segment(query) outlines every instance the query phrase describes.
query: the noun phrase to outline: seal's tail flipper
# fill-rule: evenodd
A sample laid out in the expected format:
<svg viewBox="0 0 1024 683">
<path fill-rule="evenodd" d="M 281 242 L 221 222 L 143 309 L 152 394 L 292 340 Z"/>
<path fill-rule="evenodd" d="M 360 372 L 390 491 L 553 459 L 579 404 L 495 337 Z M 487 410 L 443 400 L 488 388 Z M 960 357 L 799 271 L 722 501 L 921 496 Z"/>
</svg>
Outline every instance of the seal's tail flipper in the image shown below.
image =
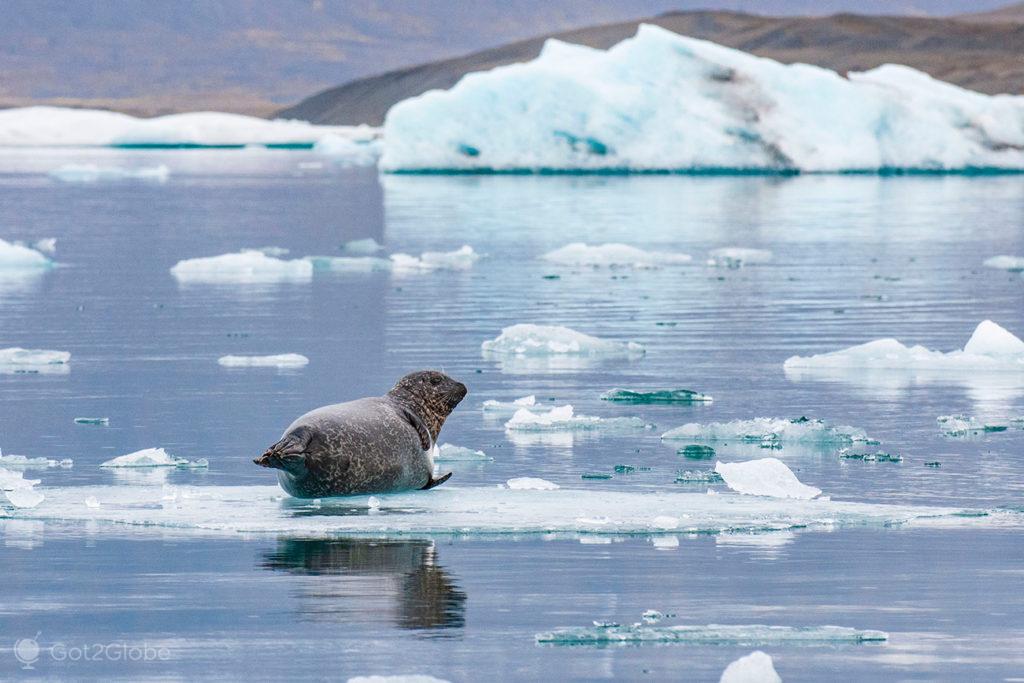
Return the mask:
<svg viewBox="0 0 1024 683">
<path fill-rule="evenodd" d="M 306 449 L 310 442 L 312 434 L 307 427 L 299 427 L 287 434 L 280 440 L 269 448 L 259 458 L 253 459 L 255 464 L 265 467 L 281 469 L 289 469 L 304 458 Z"/>
<path fill-rule="evenodd" d="M 430 481 L 424 486 L 423 486 L 421 490 L 428 490 L 438 486 L 442 484 L 448 480 L 452 475 L 452 471 L 436 479 L 431 477 Z"/>
</svg>

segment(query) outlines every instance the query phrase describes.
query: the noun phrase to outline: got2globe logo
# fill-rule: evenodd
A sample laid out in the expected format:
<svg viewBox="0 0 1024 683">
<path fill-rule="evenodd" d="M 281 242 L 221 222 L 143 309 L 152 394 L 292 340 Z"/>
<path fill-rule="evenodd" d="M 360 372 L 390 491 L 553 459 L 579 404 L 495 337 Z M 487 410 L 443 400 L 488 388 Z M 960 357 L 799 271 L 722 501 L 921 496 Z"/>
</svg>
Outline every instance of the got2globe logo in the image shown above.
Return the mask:
<svg viewBox="0 0 1024 683">
<path fill-rule="evenodd" d="M 146 642 L 113 641 L 105 643 L 87 643 L 81 644 L 57 642 L 42 648 L 39 643 L 41 632 L 37 632 L 34 637 L 16 639 L 13 648 L 13 654 L 24 670 L 33 670 L 45 651 L 53 661 L 62 663 L 89 662 L 116 662 L 145 663 L 170 660 L 172 655 L 167 647 L 159 647 Z"/>
<path fill-rule="evenodd" d="M 38 661 L 41 651 L 37 641 L 42 632 L 37 632 L 33 638 L 23 638 L 16 641 L 14 645 L 14 653 L 17 660 L 21 663 L 24 670 L 30 670 L 34 669 L 33 665 Z"/>
</svg>

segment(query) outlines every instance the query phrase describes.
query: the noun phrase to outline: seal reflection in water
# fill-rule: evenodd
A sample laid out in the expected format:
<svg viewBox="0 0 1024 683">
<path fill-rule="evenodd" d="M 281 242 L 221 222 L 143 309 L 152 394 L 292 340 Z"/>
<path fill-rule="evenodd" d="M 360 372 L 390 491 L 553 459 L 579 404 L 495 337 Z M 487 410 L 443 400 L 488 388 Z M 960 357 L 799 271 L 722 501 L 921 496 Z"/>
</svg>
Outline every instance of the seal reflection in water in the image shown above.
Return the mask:
<svg viewBox="0 0 1024 683">
<path fill-rule="evenodd" d="M 362 399 L 318 408 L 298 418 L 286 429 L 283 437 L 253 462 L 264 467 L 278 469 L 280 487 L 297 498 L 316 498 L 352 494 L 382 493 L 432 488 L 447 480 L 452 473 L 434 479 L 432 452 L 440 430 L 448 416 L 467 394 L 465 385 L 440 372 L 420 371 L 404 376 L 385 396 Z"/>
<path fill-rule="evenodd" d="M 365 622 L 368 614 L 389 613 L 400 628 L 418 629 L 460 628 L 464 625 L 466 596 L 437 562 L 435 545 L 428 540 L 380 541 L 353 538 L 325 540 L 305 539 L 284 539 L 279 541 L 276 550 L 265 553 L 261 564 L 262 568 L 297 575 L 335 576 L 341 580 L 319 580 L 300 589 L 303 614 L 313 620 Z"/>
</svg>

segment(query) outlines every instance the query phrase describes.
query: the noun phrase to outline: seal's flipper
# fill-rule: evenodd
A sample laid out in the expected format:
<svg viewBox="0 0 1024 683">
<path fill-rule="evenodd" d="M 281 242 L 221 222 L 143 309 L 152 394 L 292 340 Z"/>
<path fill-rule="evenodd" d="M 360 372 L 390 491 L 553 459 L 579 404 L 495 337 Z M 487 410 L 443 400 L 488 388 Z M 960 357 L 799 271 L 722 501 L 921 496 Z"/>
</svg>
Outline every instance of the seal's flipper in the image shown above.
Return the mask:
<svg viewBox="0 0 1024 683">
<path fill-rule="evenodd" d="M 438 486 L 444 483 L 454 474 L 450 472 L 436 479 L 431 477 L 430 481 L 424 486 L 423 486 L 421 490 L 428 490 Z"/>
<path fill-rule="evenodd" d="M 312 431 L 306 427 L 299 427 L 287 434 L 280 440 L 269 448 L 263 455 L 253 461 L 255 464 L 265 467 L 289 470 L 300 464 L 305 457 L 306 450 L 312 438 Z"/>
</svg>

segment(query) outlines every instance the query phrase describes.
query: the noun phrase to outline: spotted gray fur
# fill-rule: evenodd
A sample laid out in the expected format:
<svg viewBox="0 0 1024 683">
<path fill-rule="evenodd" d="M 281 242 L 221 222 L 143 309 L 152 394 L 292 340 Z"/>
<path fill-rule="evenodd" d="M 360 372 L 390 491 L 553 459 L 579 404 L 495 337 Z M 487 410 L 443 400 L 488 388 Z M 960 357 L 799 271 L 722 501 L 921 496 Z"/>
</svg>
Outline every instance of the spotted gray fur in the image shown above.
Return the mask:
<svg viewBox="0 0 1024 683">
<path fill-rule="evenodd" d="M 259 466 L 278 469 L 279 484 L 290 494 L 303 499 L 353 494 L 382 493 L 432 487 L 444 482 L 450 474 L 438 479 L 433 479 L 431 450 L 446 419 L 467 393 L 466 386 L 439 371 L 421 371 L 404 376 L 385 396 L 361 399 L 318 408 L 300 417 L 289 426 L 280 440 L 254 461 Z"/>
</svg>

